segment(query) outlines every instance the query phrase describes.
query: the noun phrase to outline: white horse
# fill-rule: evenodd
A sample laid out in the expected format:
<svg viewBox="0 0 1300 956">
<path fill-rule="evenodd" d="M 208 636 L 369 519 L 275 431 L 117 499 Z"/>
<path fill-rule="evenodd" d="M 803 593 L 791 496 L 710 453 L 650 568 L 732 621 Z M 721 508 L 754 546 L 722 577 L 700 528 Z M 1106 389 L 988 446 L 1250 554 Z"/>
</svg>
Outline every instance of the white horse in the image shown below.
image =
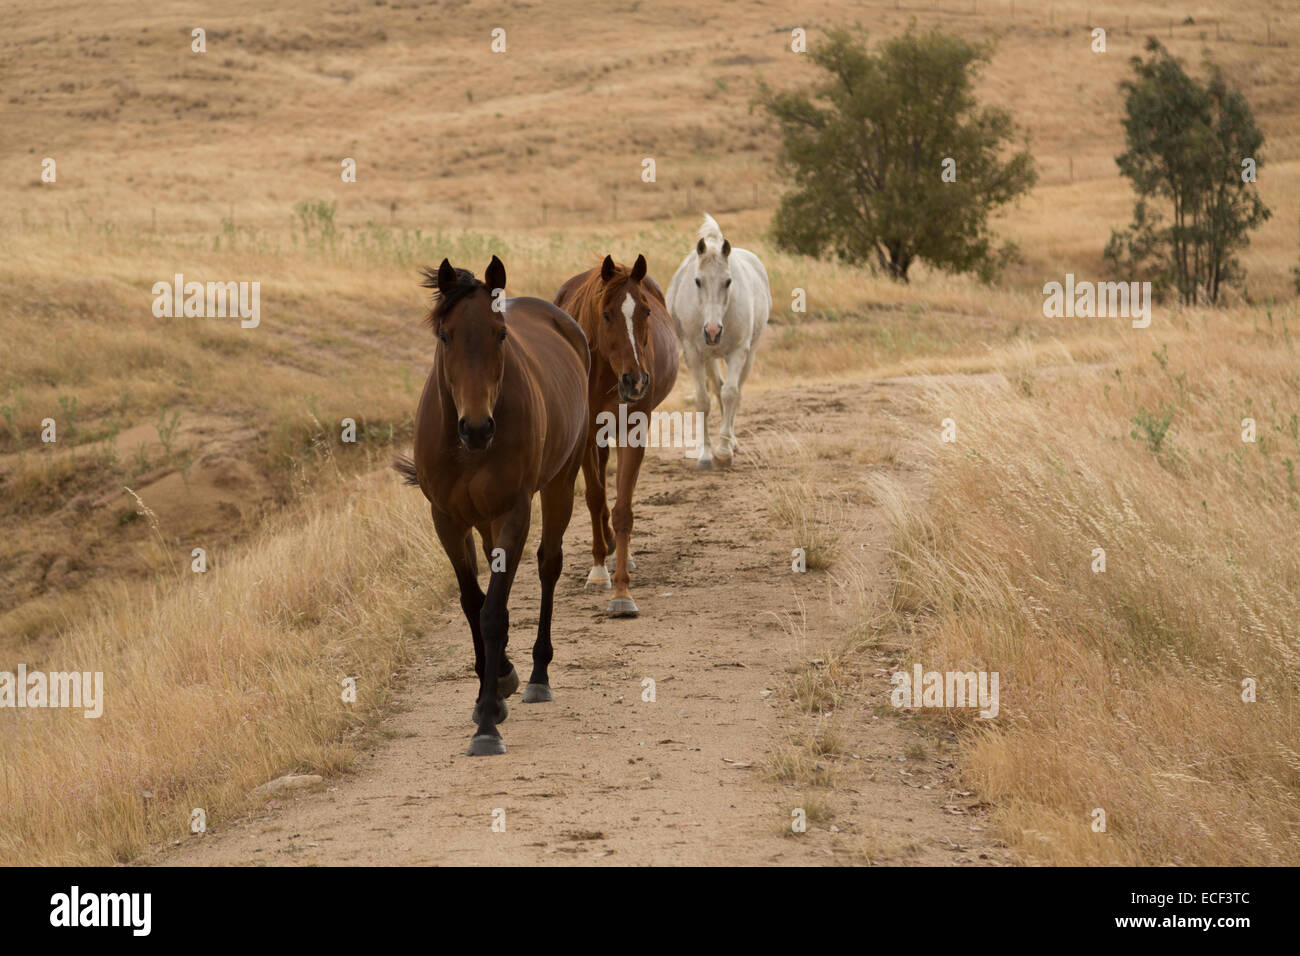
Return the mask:
<svg viewBox="0 0 1300 956">
<path fill-rule="evenodd" d="M 666 301 L 695 384 L 696 409 L 702 412 L 704 421 L 702 445 L 697 468 L 712 469 L 715 452 L 709 436 L 710 391 L 718 398 L 722 421 L 716 456 L 719 466 L 730 467 L 736 447 L 734 424 L 742 388 L 751 370 L 760 338 L 769 318 L 772 303 L 768 275 L 757 255 L 743 248 L 733 248 L 711 216 L 705 214 L 694 250 L 685 257 L 669 285 Z"/>
</svg>

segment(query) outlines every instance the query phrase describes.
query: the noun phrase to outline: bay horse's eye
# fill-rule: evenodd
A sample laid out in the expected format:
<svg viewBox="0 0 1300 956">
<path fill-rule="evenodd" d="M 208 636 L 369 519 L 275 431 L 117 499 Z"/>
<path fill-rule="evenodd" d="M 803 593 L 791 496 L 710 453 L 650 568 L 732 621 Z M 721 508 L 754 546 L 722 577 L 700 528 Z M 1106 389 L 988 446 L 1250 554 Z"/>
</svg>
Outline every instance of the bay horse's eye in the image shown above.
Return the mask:
<svg viewBox="0 0 1300 956">
<path fill-rule="evenodd" d="M 606 322 L 610 321 L 610 315 L 608 311 L 604 311 L 603 313 L 603 317 Z"/>
<path fill-rule="evenodd" d="M 497 339 L 498 343 L 503 343 L 506 339 L 507 335 L 507 331 L 503 329 L 498 334 Z"/>
<path fill-rule="evenodd" d="M 437 333 L 437 337 L 439 341 L 445 344 L 449 341 L 447 334 L 440 330 Z"/>
</svg>

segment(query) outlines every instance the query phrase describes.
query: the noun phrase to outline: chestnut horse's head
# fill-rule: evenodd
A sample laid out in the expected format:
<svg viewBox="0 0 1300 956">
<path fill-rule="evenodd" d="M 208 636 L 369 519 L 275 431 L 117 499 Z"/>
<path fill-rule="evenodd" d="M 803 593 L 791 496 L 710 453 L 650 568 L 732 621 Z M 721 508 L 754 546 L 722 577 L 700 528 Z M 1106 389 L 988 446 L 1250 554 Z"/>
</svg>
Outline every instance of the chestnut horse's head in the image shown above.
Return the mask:
<svg viewBox="0 0 1300 956">
<path fill-rule="evenodd" d="M 481 451 L 489 447 L 495 433 L 494 413 L 504 376 L 508 332 L 506 323 L 505 268 L 495 254 L 485 272 L 485 282 L 480 282 L 467 270 L 454 268 L 445 258 L 437 271 L 425 269 L 423 286 L 436 290 L 435 305 L 427 318 L 439 339 L 435 362 L 454 406 L 459 439 L 466 450 Z"/>
<path fill-rule="evenodd" d="M 600 270 L 601 285 L 598 291 L 599 320 L 596 324 L 595 347 L 608 362 L 616 378 L 619 395 L 626 403 L 638 400 L 647 393 L 650 381 L 649 370 L 652 360 L 648 317 L 651 309 L 651 300 L 642 285 L 648 269 L 644 255 L 639 255 L 631 270 L 617 265 L 607 254 Z"/>
</svg>

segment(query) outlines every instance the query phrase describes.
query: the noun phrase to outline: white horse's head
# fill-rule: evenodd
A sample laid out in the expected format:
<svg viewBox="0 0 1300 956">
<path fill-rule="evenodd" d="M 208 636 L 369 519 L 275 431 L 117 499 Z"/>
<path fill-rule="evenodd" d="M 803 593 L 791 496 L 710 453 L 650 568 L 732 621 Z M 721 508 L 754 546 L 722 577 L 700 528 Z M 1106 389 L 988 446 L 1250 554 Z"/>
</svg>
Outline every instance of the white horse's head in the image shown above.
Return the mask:
<svg viewBox="0 0 1300 956">
<path fill-rule="evenodd" d="M 723 323 L 730 299 L 732 280 L 729 257 L 731 252 L 731 244 L 722 235 L 715 221 L 707 215 L 696 245 L 696 276 L 694 280 L 704 321 L 703 334 L 706 345 L 716 345 L 722 340 Z"/>
</svg>

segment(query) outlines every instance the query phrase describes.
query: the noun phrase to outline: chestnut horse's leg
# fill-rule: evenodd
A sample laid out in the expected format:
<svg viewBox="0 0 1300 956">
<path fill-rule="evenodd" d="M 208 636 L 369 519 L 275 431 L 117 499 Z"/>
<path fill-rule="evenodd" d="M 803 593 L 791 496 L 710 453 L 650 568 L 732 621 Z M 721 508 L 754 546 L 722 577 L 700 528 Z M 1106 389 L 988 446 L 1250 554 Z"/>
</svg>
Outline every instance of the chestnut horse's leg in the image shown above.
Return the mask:
<svg viewBox="0 0 1300 956">
<path fill-rule="evenodd" d="M 609 549 L 606 528 L 609 518 L 605 481 L 606 466 L 609 453 L 608 447 L 601 448 L 589 436 L 581 464 L 584 478 L 586 501 L 591 519 L 593 532 L 592 543 L 593 566 L 589 573 L 585 587 L 597 586 L 607 588 L 611 586 L 609 573 L 605 567 L 605 558 Z"/>
<path fill-rule="evenodd" d="M 551 637 L 551 626 L 555 585 L 561 574 L 563 558 L 562 541 L 573 512 L 576 473 L 584 456 L 580 449 L 572 463 L 541 490 L 542 516 L 542 533 L 537 555 L 542 592 L 537 638 L 533 648 L 533 669 L 523 693 L 523 703 L 551 702 L 554 698 L 549 683 L 548 668 L 553 656 Z"/>
<path fill-rule="evenodd" d="M 616 542 L 616 565 L 613 577 L 614 596 L 606 612 L 615 617 L 635 617 L 640 612 L 630 594 L 630 537 L 633 526 L 632 500 L 640 468 L 644 458 L 645 446 L 627 446 L 618 448 L 617 499 L 612 515 Z"/>
<path fill-rule="evenodd" d="M 602 504 L 602 524 L 606 555 L 614 553 L 616 542 L 611 522 L 611 512 L 606 498 Z M 607 489 L 608 485 L 607 474 L 607 468 L 610 452 L 609 446 L 597 448 L 599 474 L 602 487 Z"/>
<path fill-rule="evenodd" d="M 500 672 L 505 663 L 505 648 L 509 625 L 508 604 L 509 594 L 527 538 L 531 516 L 531 495 L 526 493 L 521 495 L 508 513 L 492 522 L 491 537 L 493 546 L 504 550 L 505 568 L 492 572 L 480 616 L 480 623 L 484 648 L 484 661 L 476 712 L 479 717 L 478 727 L 468 750 L 470 756 L 501 754 L 507 752 L 495 725 L 505 720 L 508 711 L 501 691 Z"/>
</svg>

